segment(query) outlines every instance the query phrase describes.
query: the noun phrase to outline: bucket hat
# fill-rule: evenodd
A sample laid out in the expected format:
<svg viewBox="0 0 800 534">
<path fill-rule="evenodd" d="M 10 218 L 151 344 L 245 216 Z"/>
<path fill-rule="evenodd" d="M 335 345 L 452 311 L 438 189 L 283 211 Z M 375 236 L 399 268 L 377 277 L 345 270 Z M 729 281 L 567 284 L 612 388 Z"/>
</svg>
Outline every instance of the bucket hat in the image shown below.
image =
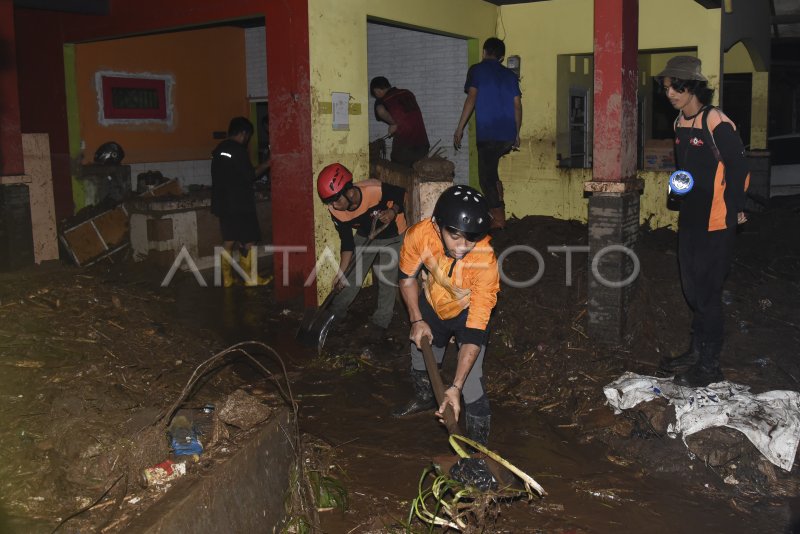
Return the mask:
<svg viewBox="0 0 800 534">
<path fill-rule="evenodd" d="M 668 60 L 666 67 L 656 77 L 660 78 L 667 77 L 685 80 L 690 80 L 707 81 L 707 79 L 701 72 L 701 59 L 691 56 L 674 56 Z"/>
</svg>

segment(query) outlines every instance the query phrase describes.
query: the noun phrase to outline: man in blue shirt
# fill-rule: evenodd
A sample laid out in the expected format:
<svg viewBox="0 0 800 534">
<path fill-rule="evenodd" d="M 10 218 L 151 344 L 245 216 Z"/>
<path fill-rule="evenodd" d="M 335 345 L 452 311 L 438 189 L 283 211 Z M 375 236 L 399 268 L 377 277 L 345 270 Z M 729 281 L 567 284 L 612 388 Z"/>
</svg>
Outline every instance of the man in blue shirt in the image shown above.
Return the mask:
<svg viewBox="0 0 800 534">
<path fill-rule="evenodd" d="M 503 187 L 498 174 L 499 159 L 512 150 L 518 149 L 520 142 L 519 134 L 522 120 L 521 92 L 519 88 L 519 80 L 514 72 L 501 64 L 506 51 L 503 40 L 493 37 L 486 40 L 483 47 L 482 61 L 470 67 L 465 85 L 466 97 L 459 122 L 454 134 L 454 148 L 460 148 L 464 128 L 474 109 L 476 114 L 476 121 L 479 179 L 481 188 L 490 208 L 493 229 L 501 229 L 505 227 L 505 206 L 503 200 Z"/>
</svg>

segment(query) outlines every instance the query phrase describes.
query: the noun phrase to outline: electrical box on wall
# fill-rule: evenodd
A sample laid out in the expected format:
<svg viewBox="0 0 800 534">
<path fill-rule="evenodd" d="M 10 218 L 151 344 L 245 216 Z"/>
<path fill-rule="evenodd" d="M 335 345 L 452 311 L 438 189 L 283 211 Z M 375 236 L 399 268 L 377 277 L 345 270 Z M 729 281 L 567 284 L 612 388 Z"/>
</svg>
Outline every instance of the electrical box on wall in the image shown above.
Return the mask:
<svg viewBox="0 0 800 534">
<path fill-rule="evenodd" d="M 512 55 L 507 58 L 506 62 L 509 69 L 515 72 L 517 78 L 520 78 L 521 58 L 517 55 Z"/>
</svg>

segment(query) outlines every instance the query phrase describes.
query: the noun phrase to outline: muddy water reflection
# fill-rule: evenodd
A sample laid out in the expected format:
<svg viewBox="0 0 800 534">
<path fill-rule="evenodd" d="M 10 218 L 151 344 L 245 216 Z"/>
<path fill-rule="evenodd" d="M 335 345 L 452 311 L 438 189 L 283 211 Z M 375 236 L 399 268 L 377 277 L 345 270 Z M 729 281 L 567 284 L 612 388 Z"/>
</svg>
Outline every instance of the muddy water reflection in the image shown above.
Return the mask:
<svg viewBox="0 0 800 534">
<path fill-rule="evenodd" d="M 576 437 L 553 427 L 538 414 L 504 408 L 495 401 L 491 447 L 534 477 L 550 494 L 530 504 L 518 503 L 503 508 L 496 532 L 521 532 L 574 530 L 580 532 L 753 532 L 752 527 L 744 527 L 754 519 L 738 517 L 727 507 L 690 495 L 679 485 L 643 474 L 635 467 L 621 467 L 610 462 L 601 445 L 576 446 Z M 340 445 L 340 456 L 350 490 L 364 494 L 356 503 L 366 507 L 366 511 L 378 512 L 384 519 L 405 517 L 408 507 L 394 505 L 415 497 L 420 473 L 433 456 L 450 453 L 444 430 L 427 414 L 397 422 L 389 416 L 390 401 L 399 401 L 408 384 L 400 384 L 390 376 L 364 375 L 343 379 L 317 380 L 299 386 L 303 391 L 328 392 L 334 394 L 327 402 L 304 405 L 304 429 Z M 346 532 L 361 525 L 355 532 L 369 530 L 361 514 L 351 517 L 325 517 L 330 532 Z"/>
</svg>

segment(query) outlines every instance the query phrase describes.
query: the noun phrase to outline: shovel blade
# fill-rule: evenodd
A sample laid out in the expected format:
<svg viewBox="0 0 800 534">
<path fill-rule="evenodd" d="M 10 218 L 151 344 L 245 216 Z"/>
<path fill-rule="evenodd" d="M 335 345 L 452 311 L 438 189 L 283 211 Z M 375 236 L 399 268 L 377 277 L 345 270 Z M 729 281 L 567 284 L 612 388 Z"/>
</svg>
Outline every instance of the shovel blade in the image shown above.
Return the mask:
<svg viewBox="0 0 800 534">
<path fill-rule="evenodd" d="M 321 353 L 328 334 L 329 330 L 335 319 L 334 313 L 327 310 L 321 309 L 307 320 L 304 316 L 304 320 L 295 338 L 304 345 L 311 347 L 316 347 L 318 353 Z"/>
<path fill-rule="evenodd" d="M 498 462 L 482 453 L 475 453 L 470 457 L 484 460 L 489 470 L 501 488 L 524 492 L 525 488 L 523 481 L 512 472 Z M 450 474 L 451 470 L 462 457 L 455 455 L 443 455 L 434 457 L 432 461 L 440 474 Z"/>
<path fill-rule="evenodd" d="M 311 327 L 317 314 L 318 310 L 317 308 L 307 308 L 304 312 L 299 329 L 298 330 L 295 337 L 298 341 L 304 342 L 304 340 L 308 334 Z"/>
<path fill-rule="evenodd" d="M 483 458 L 497 481 L 501 487 L 514 490 L 521 491 L 525 491 L 525 486 L 522 480 L 511 471 L 495 460 L 482 454 L 475 455 Z"/>
</svg>

